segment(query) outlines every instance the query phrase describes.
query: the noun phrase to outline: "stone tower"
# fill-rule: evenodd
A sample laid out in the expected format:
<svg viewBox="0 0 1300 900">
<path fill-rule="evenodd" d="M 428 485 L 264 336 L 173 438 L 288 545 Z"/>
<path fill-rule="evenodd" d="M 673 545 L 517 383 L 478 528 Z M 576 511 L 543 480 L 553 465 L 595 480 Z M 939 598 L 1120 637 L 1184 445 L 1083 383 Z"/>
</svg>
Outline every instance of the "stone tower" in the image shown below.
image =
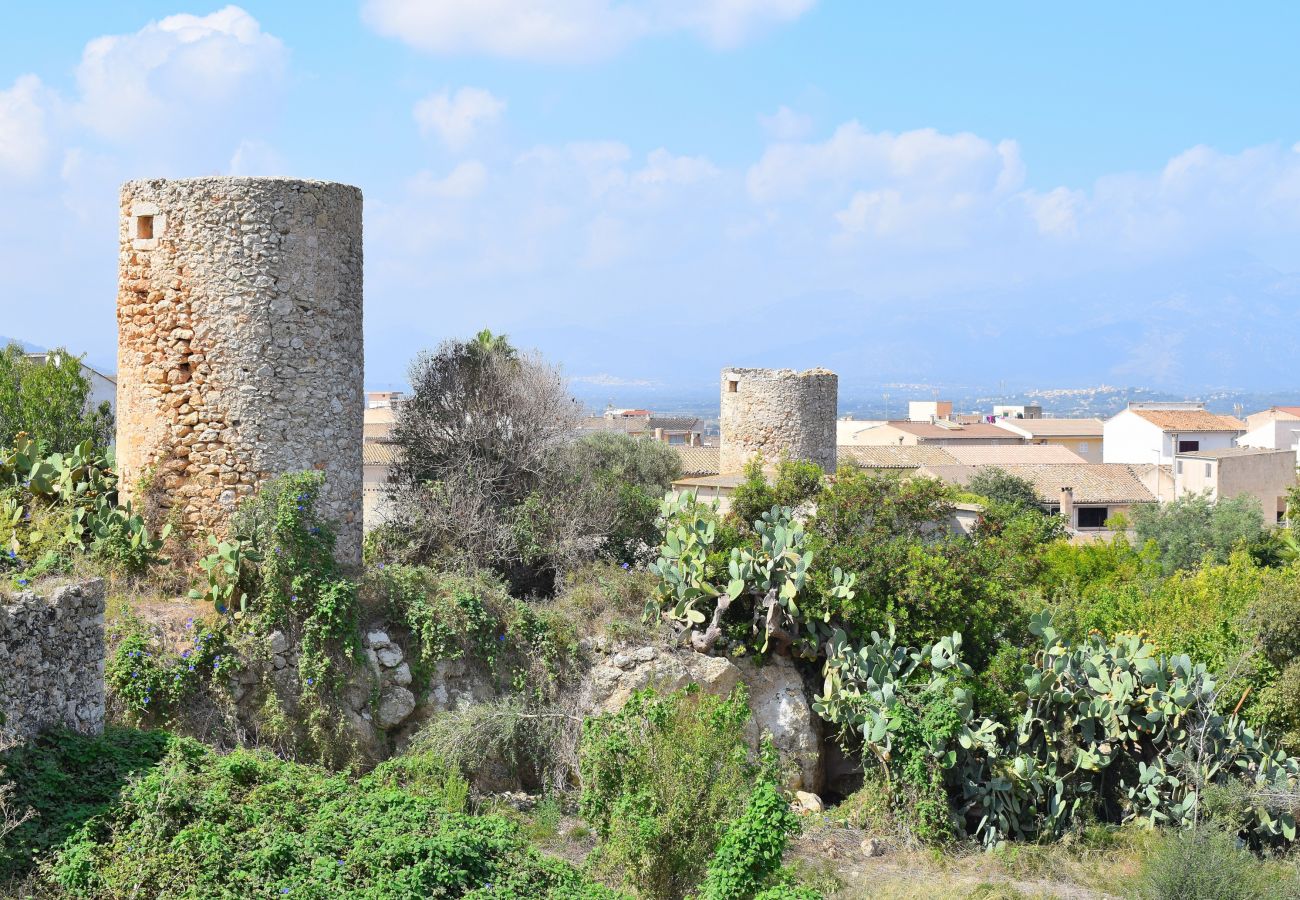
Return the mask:
<svg viewBox="0 0 1300 900">
<path fill-rule="evenodd" d="M 133 495 L 142 476 L 150 475 L 159 503 L 178 514 L 184 531 L 223 534 L 238 502 L 276 474 L 315 469 L 325 473 L 320 512 L 338 524 L 338 556 L 346 564 L 359 564 L 362 532 L 363 349 L 362 318 L 362 195 L 358 188 L 335 183 L 273 178 L 212 177 L 181 180 L 138 180 L 121 187 L 120 239 L 117 456 L 123 493 Z"/>
<path fill-rule="evenodd" d="M 724 368 L 721 377 L 721 410 L 720 471 L 725 474 L 738 472 L 757 454 L 768 464 L 774 464 L 784 457 L 815 462 L 831 473 L 836 468 L 836 431 L 838 375 L 821 368 L 798 372 L 788 369 Z"/>
</svg>

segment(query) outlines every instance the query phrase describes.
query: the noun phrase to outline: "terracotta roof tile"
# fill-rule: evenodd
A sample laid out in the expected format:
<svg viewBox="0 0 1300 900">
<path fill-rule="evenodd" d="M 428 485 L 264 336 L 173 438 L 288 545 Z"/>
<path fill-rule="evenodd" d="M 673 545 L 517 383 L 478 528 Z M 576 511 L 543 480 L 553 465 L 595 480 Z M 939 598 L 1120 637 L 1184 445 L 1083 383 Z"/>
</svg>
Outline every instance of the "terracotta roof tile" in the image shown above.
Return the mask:
<svg viewBox="0 0 1300 900">
<path fill-rule="evenodd" d="M 1142 409 L 1129 409 L 1129 411 L 1168 432 L 1190 432 L 1194 431 L 1221 432 L 1245 431 L 1244 423 L 1232 417 L 1215 414 L 1205 410 L 1188 410 Z"/>
</svg>

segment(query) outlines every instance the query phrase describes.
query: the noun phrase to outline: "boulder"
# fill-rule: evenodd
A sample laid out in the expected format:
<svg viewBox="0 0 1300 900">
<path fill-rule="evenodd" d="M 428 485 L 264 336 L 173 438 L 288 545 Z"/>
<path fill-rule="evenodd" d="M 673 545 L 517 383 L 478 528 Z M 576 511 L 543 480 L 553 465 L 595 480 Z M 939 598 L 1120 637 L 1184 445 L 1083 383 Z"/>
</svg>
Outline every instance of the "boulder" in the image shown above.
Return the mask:
<svg viewBox="0 0 1300 900">
<path fill-rule="evenodd" d="M 380 728 L 389 729 L 401 724 L 415 710 L 416 704 L 414 695 L 405 687 L 398 685 L 391 685 L 385 689 L 381 695 L 375 715 L 375 722 Z"/>
<path fill-rule="evenodd" d="M 753 718 L 747 731 L 747 742 L 756 750 L 764 733 L 770 733 L 788 776 L 786 789 L 811 791 L 820 789 L 822 740 L 820 722 L 811 709 L 800 674 L 790 659 L 776 657 L 759 666 L 745 659 L 739 665 L 723 657 L 708 656 L 686 650 L 671 650 L 649 646 L 621 651 L 592 666 L 579 691 L 579 710 L 584 716 L 618 711 L 636 691 L 651 687 L 665 694 L 695 682 L 704 693 L 725 697 L 742 681 L 747 685 Z"/>
</svg>

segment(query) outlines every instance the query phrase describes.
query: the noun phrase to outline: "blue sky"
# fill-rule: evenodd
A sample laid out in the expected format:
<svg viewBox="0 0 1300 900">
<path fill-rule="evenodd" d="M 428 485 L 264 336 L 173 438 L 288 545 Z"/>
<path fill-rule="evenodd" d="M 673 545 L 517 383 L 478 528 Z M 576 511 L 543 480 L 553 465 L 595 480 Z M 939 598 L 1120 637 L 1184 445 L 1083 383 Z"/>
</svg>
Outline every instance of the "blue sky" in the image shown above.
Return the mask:
<svg viewBox="0 0 1300 900">
<path fill-rule="evenodd" d="M 849 387 L 905 380 L 1052 387 L 1108 382 L 1196 390 L 1208 386 L 1288 388 L 1300 327 L 1300 61 L 1300 7 L 1260 4 L 1231 15 L 1211 4 L 875 4 L 806 0 L 346 0 L 314 5 L 279 1 L 228 7 L 171 2 L 67 2 L 10 9 L 0 44 L 0 209 L 0 333 L 113 358 L 116 184 L 142 175 L 285 174 L 353 182 L 367 195 L 367 379 L 374 386 L 398 383 L 415 351 L 487 325 L 545 353 L 583 384 L 608 383 L 611 390 L 710 385 L 723 364 L 831 365 Z"/>
</svg>

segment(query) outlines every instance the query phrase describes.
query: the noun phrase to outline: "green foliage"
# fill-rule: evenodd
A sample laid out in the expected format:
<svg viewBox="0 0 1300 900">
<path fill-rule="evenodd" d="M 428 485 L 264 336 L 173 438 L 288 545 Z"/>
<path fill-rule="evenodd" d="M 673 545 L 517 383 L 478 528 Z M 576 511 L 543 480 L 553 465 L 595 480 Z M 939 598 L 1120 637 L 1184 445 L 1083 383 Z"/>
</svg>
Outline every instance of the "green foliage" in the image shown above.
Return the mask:
<svg viewBox="0 0 1300 900">
<path fill-rule="evenodd" d="M 746 464 L 743 471 L 745 478 L 732 493 L 730 517 L 741 527 L 749 527 L 766 512 L 776 506 L 796 508 L 817 497 L 823 489 L 826 475 L 818 464 L 802 460 L 783 459 L 776 465 L 773 479 L 770 484 L 761 458 L 756 456 Z"/>
<path fill-rule="evenodd" d="M 805 531 L 789 507 L 773 507 L 752 524 L 756 543 L 733 548 L 724 572 L 714 558 L 713 546 L 718 534 L 718 522 L 713 510 L 689 494 L 665 498 L 662 508 L 663 540 L 659 558 L 649 569 L 660 578 L 659 602 L 646 605 L 646 619 L 663 618 L 691 635 L 693 648 L 704 653 L 712 649 L 723 635 L 723 620 L 738 600 L 747 608 L 736 610 L 741 616 L 750 611 L 756 649 L 766 652 L 773 641 L 781 650 L 792 646 L 804 656 L 815 657 L 822 626 L 830 614 L 811 615 L 800 605 L 813 555 L 804 548 Z M 836 600 L 852 599 L 854 577 L 834 570 L 822 592 Z"/>
<path fill-rule="evenodd" d="M 16 787 L 15 803 L 36 811 L 36 816 L 0 842 L 0 885 L 8 879 L 28 872 L 44 855 L 112 808 L 128 778 L 146 771 L 163 757 L 174 739 L 162 732 L 146 732 L 109 726 L 101 736 L 91 737 L 68 731 L 52 731 L 0 757 Z"/>
<path fill-rule="evenodd" d="M 222 630 L 209 628 L 206 623 L 189 620 L 186 627 L 192 635 L 189 645 L 178 653 L 166 650 L 141 621 L 127 613 L 113 624 L 113 648 L 105 667 L 105 684 L 112 697 L 121 704 L 127 717 L 137 723 L 147 720 L 161 723 L 172 722 L 182 710 L 187 701 L 215 680 L 226 679 L 238 669 L 238 662 L 229 647 Z"/>
<path fill-rule="evenodd" d="M 1139 542 L 1153 542 L 1156 546 L 1165 573 L 1192 568 L 1207 559 L 1220 564 L 1225 563 L 1233 550 L 1244 547 L 1250 549 L 1259 545 L 1264 536 L 1263 520 L 1258 501 L 1251 494 L 1213 501 L 1206 495 L 1183 496 L 1169 503 L 1145 505 L 1134 508 L 1133 519 Z"/>
<path fill-rule="evenodd" d="M 969 491 L 992 502 L 1023 508 L 1037 508 L 1040 502 L 1036 489 L 1030 481 L 1013 475 L 998 467 L 980 467 L 971 478 L 966 486 Z"/>
<path fill-rule="evenodd" d="M 1057 837 L 1084 812 L 1112 822 L 1135 820 L 1178 826 L 1194 825 L 1200 796 L 1207 786 L 1240 780 L 1249 788 L 1241 833 L 1259 845 L 1295 840 L 1295 825 L 1290 808 L 1271 805 L 1268 795 L 1289 796 L 1300 777 L 1300 762 L 1274 749 L 1264 737 L 1235 716 L 1217 711 L 1215 678 L 1186 656 L 1160 657 L 1152 646 L 1136 635 L 1064 645 L 1046 613 L 1031 620 L 1030 631 L 1039 638 L 1040 648 L 1023 672 L 1019 719 L 1011 724 L 976 718 L 970 693 L 958 682 L 971 673 L 961 660 L 959 634 L 917 651 L 876 635 L 866 647 L 854 648 L 837 630 L 826 665 L 826 684 L 814 707 L 825 719 L 857 735 L 894 778 L 916 782 L 907 765 L 919 757 L 961 789 L 951 794 L 972 834 L 989 846 L 1009 838 Z M 948 702 L 921 711 L 917 695 L 942 695 Z"/>
<path fill-rule="evenodd" d="M 220 542 L 210 534 L 207 540 L 213 551 L 199 560 L 198 565 L 204 571 L 207 583 L 204 590 L 193 589 L 189 591 L 189 598 L 210 602 L 218 614 L 230 612 L 247 613 L 250 595 L 240 587 L 254 580 L 257 574 L 251 567 L 264 559 L 245 542 L 237 538 Z"/>
<path fill-rule="evenodd" d="M 92 385 L 81 372 L 80 357 L 74 357 L 62 348 L 49 352 L 43 361 L 28 359 L 19 345 L 12 344 L 0 351 L 0 447 L 11 446 L 21 432 L 43 438 L 47 452 L 69 452 L 86 442 L 97 452 L 105 451 L 112 438 L 113 416 L 106 402 L 95 409 L 87 408 Z"/>
<path fill-rule="evenodd" d="M 1269 900 L 1300 895 L 1300 880 L 1294 871 L 1284 871 L 1281 866 L 1261 861 L 1239 845 L 1234 835 L 1212 827 L 1163 835 L 1144 861 L 1138 877 L 1136 895 L 1145 900 Z"/>
<path fill-rule="evenodd" d="M 788 886 L 788 877 L 782 866 L 782 859 L 789 836 L 798 832 L 799 822 L 775 781 L 774 775 L 779 766 L 770 742 L 762 748 L 769 771 L 759 778 L 744 812 L 729 824 L 719 843 L 698 894 L 699 900 L 749 900 L 757 896 L 800 896 Z M 786 894 L 764 893 L 786 887 Z"/>
<path fill-rule="evenodd" d="M 612 898 L 617 895 L 586 880 L 566 864 L 545 860 L 527 846 L 516 826 L 495 816 L 475 817 L 447 810 L 451 803 L 441 790 L 450 783 L 427 766 L 388 766 L 360 780 L 281 760 L 263 752 L 236 750 L 224 756 L 184 739 L 175 741 L 166 757 L 123 791 L 120 804 L 103 817 L 92 821 L 58 852 L 51 871 L 61 887 L 73 896 L 144 896 L 164 898 L 279 896 L 386 898 L 468 897 Z"/>
<path fill-rule="evenodd" d="M 750 714 L 743 686 L 726 699 L 704 695 L 692 688 L 661 697 L 648 690 L 635 694 L 620 711 L 585 721 L 580 750 L 582 782 L 581 812 L 600 838 L 598 853 L 603 861 L 622 870 L 630 883 L 646 898 L 681 898 L 699 881 L 730 820 L 745 808 L 754 771 L 747 759 L 743 733 Z"/>
<path fill-rule="evenodd" d="M 72 555 L 85 553 L 129 576 L 142 576 L 149 568 L 169 562 L 159 555 L 163 543 L 171 532 L 167 525 L 155 538 L 142 517 L 117 504 L 117 480 L 107 461 L 87 440 L 67 451 L 46 454 L 44 444 L 20 432 L 11 447 L 0 447 L 0 552 L 5 556 L 4 568 L 22 571 L 14 580 L 23 583 L 36 575 L 67 568 Z"/>
</svg>

